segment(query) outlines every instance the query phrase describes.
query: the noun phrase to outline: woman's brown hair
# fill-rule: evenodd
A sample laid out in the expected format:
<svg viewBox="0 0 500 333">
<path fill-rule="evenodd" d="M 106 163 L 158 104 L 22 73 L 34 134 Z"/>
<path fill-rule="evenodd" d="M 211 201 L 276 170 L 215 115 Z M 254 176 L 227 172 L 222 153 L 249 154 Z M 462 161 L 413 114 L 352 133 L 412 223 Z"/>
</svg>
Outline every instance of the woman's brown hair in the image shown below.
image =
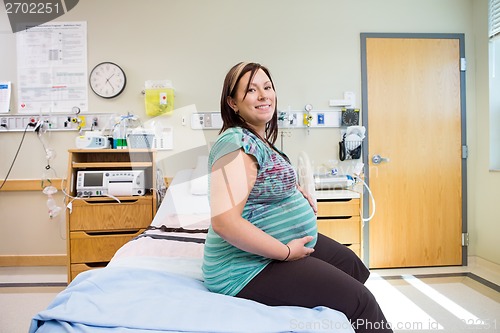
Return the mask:
<svg viewBox="0 0 500 333">
<path fill-rule="evenodd" d="M 237 88 L 242 76 L 248 72 L 251 72 L 250 77 L 247 83 L 247 91 L 257 71 L 261 69 L 266 73 L 272 85 L 273 91 L 275 88 L 269 70 L 258 63 L 244 62 L 240 62 L 230 69 L 225 78 L 220 101 L 221 113 L 223 124 L 219 134 L 229 128 L 236 127 L 241 127 L 250 131 L 259 137 L 260 137 L 246 122 L 241 116 L 232 109 L 228 103 L 228 97 L 235 98 Z M 276 141 L 278 133 L 277 108 L 277 97 L 274 103 L 275 107 L 274 113 L 272 119 L 266 124 L 265 137 L 260 139 L 267 141 L 273 145 Z M 246 92 L 243 98 L 243 100 L 246 96 Z"/>
</svg>

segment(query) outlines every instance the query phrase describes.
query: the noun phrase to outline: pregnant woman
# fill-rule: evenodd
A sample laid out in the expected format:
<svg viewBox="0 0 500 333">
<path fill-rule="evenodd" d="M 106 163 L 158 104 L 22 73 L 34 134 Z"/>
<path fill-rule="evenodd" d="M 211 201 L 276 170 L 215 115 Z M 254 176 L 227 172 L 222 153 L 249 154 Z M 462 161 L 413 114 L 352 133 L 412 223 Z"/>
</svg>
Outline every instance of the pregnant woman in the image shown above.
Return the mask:
<svg viewBox="0 0 500 333">
<path fill-rule="evenodd" d="M 231 68 L 225 79 L 220 102 L 223 125 L 219 137 L 212 147 L 209 155 L 211 224 L 205 244 L 203 267 L 204 280 L 208 289 L 214 292 L 249 299 L 273 306 L 283 305 L 309 307 L 326 306 L 344 313 L 350 321 L 356 332 L 392 332 L 377 302 L 369 290 L 363 284 L 369 276 L 369 271 L 358 257 L 348 248 L 317 232 L 316 215 L 312 203 L 297 185 L 295 172 L 288 158 L 274 146 L 278 134 L 277 109 L 277 100 L 273 82 L 268 69 L 260 64 L 242 62 Z"/>
</svg>

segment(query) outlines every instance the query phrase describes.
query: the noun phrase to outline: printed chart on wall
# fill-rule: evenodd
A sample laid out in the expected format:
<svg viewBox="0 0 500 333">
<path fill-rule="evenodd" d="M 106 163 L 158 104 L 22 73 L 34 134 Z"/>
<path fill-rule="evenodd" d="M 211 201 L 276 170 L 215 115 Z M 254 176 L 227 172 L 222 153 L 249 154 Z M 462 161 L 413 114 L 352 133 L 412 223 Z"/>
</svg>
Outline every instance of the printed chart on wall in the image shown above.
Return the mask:
<svg viewBox="0 0 500 333">
<path fill-rule="evenodd" d="M 86 22 L 52 22 L 27 29 L 16 33 L 17 51 L 18 90 L 17 107 L 19 113 L 44 114 L 54 112 L 70 112 L 74 107 L 78 107 L 81 111 L 86 111 L 88 107 L 87 92 L 87 31 Z"/>
<path fill-rule="evenodd" d="M 6 113 L 10 111 L 11 87 L 11 82 L 6 81 L 2 83 L 0 80 L 0 113 Z"/>
</svg>

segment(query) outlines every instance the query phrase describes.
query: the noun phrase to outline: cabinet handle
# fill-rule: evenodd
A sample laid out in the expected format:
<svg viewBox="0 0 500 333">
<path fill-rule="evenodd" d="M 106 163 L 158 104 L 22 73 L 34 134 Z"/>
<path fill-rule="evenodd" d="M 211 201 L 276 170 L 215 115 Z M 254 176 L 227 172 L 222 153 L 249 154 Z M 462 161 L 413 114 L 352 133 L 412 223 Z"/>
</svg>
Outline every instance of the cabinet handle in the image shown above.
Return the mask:
<svg viewBox="0 0 500 333">
<path fill-rule="evenodd" d="M 338 219 L 350 219 L 354 216 L 319 216 L 318 215 L 317 220 L 327 219 L 329 220 Z"/>
<path fill-rule="evenodd" d="M 354 199 L 350 198 L 343 198 L 341 199 L 319 199 L 316 201 L 321 202 L 329 203 L 334 202 L 332 203 L 337 202 L 348 202 Z"/>
<path fill-rule="evenodd" d="M 139 201 L 139 199 L 122 199 L 118 198 L 120 199 L 120 203 L 113 199 L 107 200 L 86 200 L 84 201 L 88 204 L 106 204 L 108 205 L 113 204 L 117 205 L 124 204 L 131 204 L 135 203 Z"/>
<path fill-rule="evenodd" d="M 86 263 L 84 264 L 90 268 L 99 268 L 106 267 L 106 265 L 110 262 L 96 262 L 92 263 Z"/>
<path fill-rule="evenodd" d="M 110 230 L 104 231 L 85 231 L 85 235 L 86 234 L 90 236 L 106 236 L 119 235 L 117 236 L 126 235 L 132 235 L 137 233 L 141 230 L 139 229 L 135 229 L 133 230 L 124 230 L 108 231 Z"/>
</svg>

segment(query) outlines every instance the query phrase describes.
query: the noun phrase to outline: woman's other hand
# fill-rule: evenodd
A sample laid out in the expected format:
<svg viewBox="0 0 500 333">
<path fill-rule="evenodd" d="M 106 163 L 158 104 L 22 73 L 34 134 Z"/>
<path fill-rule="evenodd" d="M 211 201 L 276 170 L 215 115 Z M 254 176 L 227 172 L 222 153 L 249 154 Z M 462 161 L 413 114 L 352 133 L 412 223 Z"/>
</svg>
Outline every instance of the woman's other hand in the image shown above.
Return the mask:
<svg viewBox="0 0 500 333">
<path fill-rule="evenodd" d="M 297 183 L 297 188 L 301 194 L 305 197 L 303 198 L 307 199 L 315 214 L 317 214 L 317 207 L 316 203 L 312 197 L 308 195 L 306 191 L 299 185 Z"/>
<path fill-rule="evenodd" d="M 292 261 L 296 260 L 301 259 L 308 256 L 314 252 L 314 248 L 311 248 L 304 246 L 315 238 L 312 236 L 307 236 L 300 238 L 290 241 L 287 245 L 290 249 L 290 254 L 287 259 L 286 261 Z"/>
</svg>

